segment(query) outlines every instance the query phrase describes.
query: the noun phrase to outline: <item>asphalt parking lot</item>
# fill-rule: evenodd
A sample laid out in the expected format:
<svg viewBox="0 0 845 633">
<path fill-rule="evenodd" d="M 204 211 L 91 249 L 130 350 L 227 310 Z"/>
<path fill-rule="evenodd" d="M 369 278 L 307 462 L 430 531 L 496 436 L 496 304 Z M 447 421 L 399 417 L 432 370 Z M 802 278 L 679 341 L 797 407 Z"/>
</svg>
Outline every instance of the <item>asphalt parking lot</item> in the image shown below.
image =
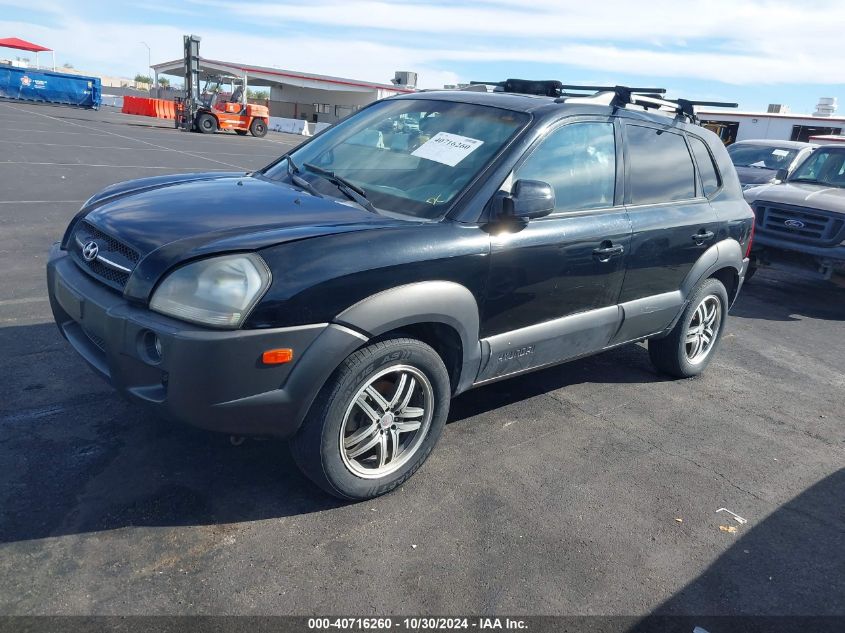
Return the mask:
<svg viewBox="0 0 845 633">
<path fill-rule="evenodd" d="M 86 198 L 110 183 L 165 172 L 255 169 L 292 147 L 300 138 L 272 133 L 265 138 L 183 134 L 158 121 L 112 113 L 0 102 L 0 578 L 0 613 L 7 614 L 536 614 L 845 614 L 845 283 L 815 281 L 764 269 L 745 289 L 733 311 L 718 356 L 702 378 L 670 381 L 652 371 L 644 346 L 634 345 L 467 393 L 453 402 L 450 422 L 428 464 L 399 490 L 377 500 L 349 505 L 329 498 L 298 473 L 283 442 L 250 440 L 235 448 L 227 438 L 169 424 L 126 402 L 86 368 L 53 326 L 46 294 L 44 266 L 48 249 Z M 741 525 L 716 509 L 725 507 L 748 520 Z"/>
</svg>

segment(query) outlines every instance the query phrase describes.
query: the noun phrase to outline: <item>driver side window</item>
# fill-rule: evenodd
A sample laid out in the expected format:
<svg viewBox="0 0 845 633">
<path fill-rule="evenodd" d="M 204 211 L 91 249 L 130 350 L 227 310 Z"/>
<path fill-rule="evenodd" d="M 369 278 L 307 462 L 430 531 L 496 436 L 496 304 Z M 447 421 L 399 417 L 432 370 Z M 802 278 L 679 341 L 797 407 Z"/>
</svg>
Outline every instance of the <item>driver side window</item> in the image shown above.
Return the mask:
<svg viewBox="0 0 845 633">
<path fill-rule="evenodd" d="M 616 156 L 614 126 L 609 122 L 580 122 L 562 126 L 549 134 L 514 173 L 513 180 L 528 179 L 546 182 L 554 188 L 556 199 L 556 212 L 560 212 L 609 207 L 614 204 L 616 176 Z"/>
</svg>

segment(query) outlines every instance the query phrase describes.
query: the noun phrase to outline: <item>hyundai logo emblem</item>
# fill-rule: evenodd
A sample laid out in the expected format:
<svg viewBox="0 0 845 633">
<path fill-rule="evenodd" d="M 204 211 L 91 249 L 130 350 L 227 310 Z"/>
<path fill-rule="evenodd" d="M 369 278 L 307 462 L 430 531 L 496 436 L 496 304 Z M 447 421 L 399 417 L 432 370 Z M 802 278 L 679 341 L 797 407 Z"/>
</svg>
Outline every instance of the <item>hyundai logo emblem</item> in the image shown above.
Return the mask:
<svg viewBox="0 0 845 633">
<path fill-rule="evenodd" d="M 99 248 L 98 247 L 97 243 L 93 241 L 90 241 L 84 245 L 82 249 L 82 255 L 85 260 L 90 262 L 97 258 Z"/>
<path fill-rule="evenodd" d="M 804 223 L 798 220 L 794 219 L 788 219 L 784 221 L 784 225 L 790 228 L 795 229 L 801 229 L 805 227 Z"/>
</svg>

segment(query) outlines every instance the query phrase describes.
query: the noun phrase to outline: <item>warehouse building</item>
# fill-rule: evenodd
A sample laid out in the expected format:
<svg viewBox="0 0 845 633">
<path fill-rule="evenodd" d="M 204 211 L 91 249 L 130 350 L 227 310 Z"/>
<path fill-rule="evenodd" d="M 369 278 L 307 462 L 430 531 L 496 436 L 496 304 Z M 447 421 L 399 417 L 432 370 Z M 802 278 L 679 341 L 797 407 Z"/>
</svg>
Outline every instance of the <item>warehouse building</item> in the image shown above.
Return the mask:
<svg viewBox="0 0 845 633">
<path fill-rule="evenodd" d="M 380 84 L 367 81 L 313 74 L 270 67 L 257 66 L 200 58 L 200 81 L 211 76 L 231 76 L 242 78 L 247 86 L 252 89 L 266 88 L 269 93 L 270 116 L 276 118 L 304 120 L 313 123 L 333 123 L 366 105 L 380 99 L 414 91 L 416 83 L 416 74 L 411 72 L 397 72 L 391 84 Z M 184 78 L 184 61 L 180 59 L 151 66 L 155 74 L 154 85 L 158 85 L 158 80 L 161 75 Z"/>
<path fill-rule="evenodd" d="M 718 134 L 726 144 L 751 139 L 787 140 L 807 142 L 813 137 L 842 134 L 845 129 L 845 118 L 835 116 L 837 105 L 836 98 L 821 98 L 813 115 L 791 113 L 788 107 L 776 104 L 770 105 L 767 112 L 741 112 L 725 110 L 711 110 L 703 109 L 696 111 L 702 125 Z"/>
</svg>

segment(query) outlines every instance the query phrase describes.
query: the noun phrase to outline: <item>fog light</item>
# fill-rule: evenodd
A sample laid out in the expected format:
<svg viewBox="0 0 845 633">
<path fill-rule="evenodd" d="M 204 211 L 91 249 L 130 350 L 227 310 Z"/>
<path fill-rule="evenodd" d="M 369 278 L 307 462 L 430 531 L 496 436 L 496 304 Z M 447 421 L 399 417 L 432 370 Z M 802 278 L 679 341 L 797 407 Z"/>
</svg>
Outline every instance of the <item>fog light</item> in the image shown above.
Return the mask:
<svg viewBox="0 0 845 633">
<path fill-rule="evenodd" d="M 141 342 L 142 351 L 148 362 L 159 364 L 162 358 L 162 344 L 161 340 L 157 334 L 150 330 L 146 330 L 143 334 Z"/>
</svg>

